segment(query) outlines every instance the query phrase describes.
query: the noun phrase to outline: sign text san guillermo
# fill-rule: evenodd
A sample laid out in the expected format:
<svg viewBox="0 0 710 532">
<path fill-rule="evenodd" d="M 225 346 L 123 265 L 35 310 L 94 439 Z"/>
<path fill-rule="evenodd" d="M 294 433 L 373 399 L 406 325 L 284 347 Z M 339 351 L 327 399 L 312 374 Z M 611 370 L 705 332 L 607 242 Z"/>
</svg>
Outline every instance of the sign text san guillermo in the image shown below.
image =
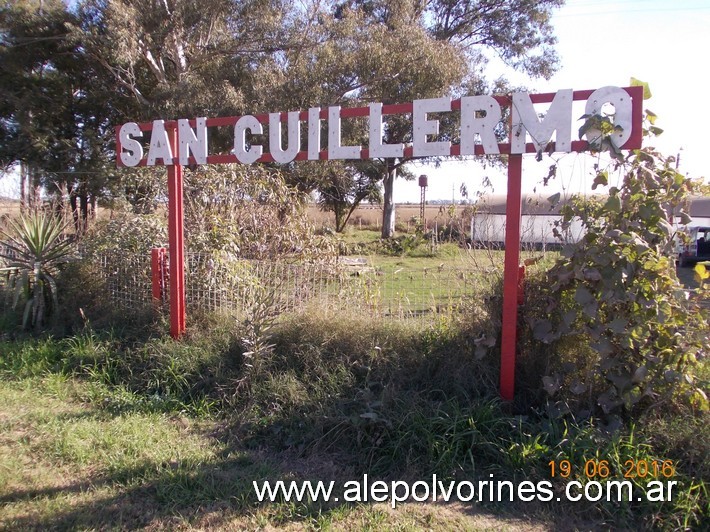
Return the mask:
<svg viewBox="0 0 710 532">
<path fill-rule="evenodd" d="M 151 123 L 128 122 L 117 128 L 117 162 L 118 166 L 211 164 L 269 162 L 286 163 L 303 160 L 320 160 L 517 154 L 547 150 L 559 152 L 584 151 L 599 135 L 598 131 L 587 131 L 585 141 L 572 141 L 573 117 L 573 100 L 586 100 L 585 115 L 601 114 L 603 105 L 612 104 L 615 130 L 611 140 L 619 148 L 640 148 L 640 122 L 642 98 L 637 88 L 604 87 L 593 91 L 575 91 L 568 89 L 549 94 L 514 93 L 510 96 L 469 95 L 460 99 L 440 98 L 416 100 L 409 104 L 386 105 L 376 102 L 360 108 L 318 107 L 303 111 L 234 117 L 183 119 L 175 121 L 156 120 Z M 412 123 L 412 145 L 383 143 L 385 115 L 410 114 Z M 369 143 L 367 147 L 342 144 L 342 119 L 367 117 L 369 121 Z M 230 154 L 209 154 L 208 130 L 215 127 L 233 127 L 234 147 Z M 460 144 L 439 140 L 440 122 L 435 116 L 451 112 L 459 113 Z M 510 107 L 508 143 L 499 143 L 495 131 L 500 128 L 504 107 Z M 268 147 L 257 143 L 247 135 L 264 135 L 264 125 L 268 125 Z M 535 108 L 538 103 L 550 103 L 543 119 Z M 307 127 L 306 146 L 303 150 L 301 130 L 304 123 Z M 328 141 L 324 149 L 321 137 L 324 128 Z M 151 131 L 150 139 L 142 142 L 145 131 Z M 170 137 L 174 130 L 178 135 L 174 145 Z M 554 132 L 555 136 L 554 146 L 548 147 Z M 286 125 L 285 146 L 282 131 Z M 143 154 L 147 144 L 147 157 Z"/>
</svg>

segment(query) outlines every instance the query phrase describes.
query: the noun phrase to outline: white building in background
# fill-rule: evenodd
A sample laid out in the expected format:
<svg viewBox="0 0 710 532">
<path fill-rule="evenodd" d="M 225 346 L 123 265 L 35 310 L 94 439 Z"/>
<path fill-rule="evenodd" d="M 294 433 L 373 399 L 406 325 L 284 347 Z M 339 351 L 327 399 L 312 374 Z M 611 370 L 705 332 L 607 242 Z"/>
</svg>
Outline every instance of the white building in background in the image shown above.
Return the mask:
<svg viewBox="0 0 710 532">
<path fill-rule="evenodd" d="M 583 236 L 583 229 L 580 222 L 574 222 L 564 235 L 564 241 L 556 238 L 553 231 L 556 222 L 560 220 L 559 209 L 569 200 L 561 199 L 554 207 L 545 195 L 522 194 L 522 206 L 521 241 L 525 244 L 532 244 L 545 246 L 577 241 Z M 469 233 L 472 242 L 501 243 L 505 242 L 506 200 L 506 195 L 490 195 L 481 197 L 474 207 L 475 213 L 472 219 Z M 710 197 L 697 197 L 690 200 L 689 213 L 693 219 L 689 226 L 710 226 Z"/>
</svg>

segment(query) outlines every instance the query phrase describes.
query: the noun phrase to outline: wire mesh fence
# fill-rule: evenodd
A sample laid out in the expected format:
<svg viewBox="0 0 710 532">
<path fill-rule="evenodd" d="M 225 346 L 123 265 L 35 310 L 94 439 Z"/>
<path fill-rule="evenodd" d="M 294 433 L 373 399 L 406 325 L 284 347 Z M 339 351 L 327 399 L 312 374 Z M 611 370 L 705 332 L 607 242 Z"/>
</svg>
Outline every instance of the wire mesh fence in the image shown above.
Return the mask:
<svg viewBox="0 0 710 532">
<path fill-rule="evenodd" d="M 129 309 L 150 304 L 152 300 L 152 288 L 150 255 L 145 256 L 140 254 L 106 254 L 97 256 L 95 259 L 100 267 L 99 270 L 103 276 L 108 294 L 112 302 L 118 306 Z"/>
<path fill-rule="evenodd" d="M 254 305 L 266 301 L 281 313 L 299 312 L 312 309 L 324 314 L 357 313 L 379 318 L 419 319 L 457 312 L 470 300 L 489 290 L 501 272 L 495 268 L 485 270 L 459 267 L 407 268 L 384 269 L 374 267 L 365 259 L 347 259 L 324 263 L 246 260 L 224 254 L 209 254 L 187 253 L 186 258 L 186 301 L 188 309 L 246 311 Z M 150 255 L 104 255 L 97 257 L 112 302 L 126 308 L 150 304 L 152 300 Z M 165 282 L 163 305 L 169 300 L 169 283 Z"/>
</svg>

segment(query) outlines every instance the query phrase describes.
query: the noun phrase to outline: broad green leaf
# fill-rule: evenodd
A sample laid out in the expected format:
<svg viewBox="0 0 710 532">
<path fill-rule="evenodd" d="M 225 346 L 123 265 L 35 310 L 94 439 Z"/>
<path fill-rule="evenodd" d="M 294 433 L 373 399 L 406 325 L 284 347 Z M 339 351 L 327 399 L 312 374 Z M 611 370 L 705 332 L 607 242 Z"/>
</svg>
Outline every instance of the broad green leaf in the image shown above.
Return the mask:
<svg viewBox="0 0 710 532">
<path fill-rule="evenodd" d="M 628 388 L 632 383 L 631 378 L 632 377 L 625 372 L 621 374 L 616 373 L 612 371 L 607 373 L 606 378 L 613 383 L 616 389 L 620 392 Z"/>
<path fill-rule="evenodd" d="M 597 316 L 598 312 L 598 304 L 596 300 L 595 300 L 588 303 L 584 306 L 583 310 L 590 318 L 594 318 Z"/>
<path fill-rule="evenodd" d="M 602 276 L 600 272 L 595 268 L 585 268 L 583 272 L 584 279 L 590 281 L 597 282 L 602 280 Z"/>
<path fill-rule="evenodd" d="M 620 317 L 617 317 L 608 325 L 609 329 L 616 334 L 623 334 L 626 329 L 628 325 L 628 320 Z"/>
<path fill-rule="evenodd" d="M 678 223 L 682 225 L 686 225 L 692 222 L 692 217 L 687 213 L 683 210 L 681 210 L 678 215 L 679 219 L 678 218 Z"/>
<path fill-rule="evenodd" d="M 597 404 L 602 408 L 603 412 L 607 414 L 611 412 L 615 408 L 621 404 L 621 401 L 615 400 L 610 392 L 606 392 L 597 397 Z"/>
<path fill-rule="evenodd" d="M 607 200 L 604 206 L 605 210 L 610 212 L 617 213 L 617 214 L 621 212 L 621 202 L 618 196 L 610 196 Z"/>
<path fill-rule="evenodd" d="M 634 372 L 631 378 L 632 383 L 639 383 L 643 382 L 646 378 L 648 374 L 648 368 L 645 366 L 639 366 Z"/>
<path fill-rule="evenodd" d="M 602 172 L 598 172 L 596 176 L 592 185 L 592 190 L 594 190 L 599 186 L 607 186 L 608 184 L 608 173 L 605 171 L 600 171 Z"/>
<path fill-rule="evenodd" d="M 575 380 L 570 387 L 570 391 L 575 395 L 580 395 L 586 392 L 587 390 L 587 386 L 579 380 Z"/>
<path fill-rule="evenodd" d="M 594 296 L 591 293 L 588 289 L 583 286 L 578 286 L 575 293 L 575 301 L 582 306 L 586 305 L 595 300 Z"/>
<path fill-rule="evenodd" d="M 606 358 L 609 355 L 614 352 L 614 347 L 608 339 L 602 337 L 598 341 L 591 344 L 592 348 L 599 353 L 602 358 Z"/>
<path fill-rule="evenodd" d="M 552 323 L 548 320 L 540 320 L 535 324 L 533 328 L 533 332 L 534 338 L 545 343 L 549 343 L 551 340 L 553 330 L 552 329 Z"/>
<path fill-rule="evenodd" d="M 630 86 L 634 87 L 639 86 L 643 87 L 643 96 L 644 100 L 648 100 L 653 96 L 650 90 L 649 83 L 641 81 L 631 76 L 630 82 Z"/>
</svg>

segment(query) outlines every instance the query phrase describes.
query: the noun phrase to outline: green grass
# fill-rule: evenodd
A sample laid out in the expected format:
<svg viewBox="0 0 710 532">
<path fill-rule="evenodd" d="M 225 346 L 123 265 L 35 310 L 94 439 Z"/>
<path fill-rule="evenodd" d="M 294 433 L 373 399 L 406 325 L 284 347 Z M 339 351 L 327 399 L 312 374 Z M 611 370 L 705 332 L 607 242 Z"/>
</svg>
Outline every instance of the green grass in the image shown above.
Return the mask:
<svg viewBox="0 0 710 532">
<path fill-rule="evenodd" d="M 456 314 L 456 310 L 470 314 L 470 307 L 499 293 L 503 278 L 504 252 L 492 250 L 464 250 L 453 244 L 443 244 L 436 256 L 420 257 L 407 255 L 401 256 L 371 255 L 364 257 L 367 266 L 355 269 L 358 276 L 350 281 L 351 289 L 360 292 L 360 299 L 386 315 L 419 315 Z M 520 260 L 530 259 L 542 261 L 529 267 L 531 273 L 548 266 L 556 259 L 556 253 L 523 252 Z"/>
<path fill-rule="evenodd" d="M 12 529 L 58 527 L 62 528 L 151 527 L 250 528 L 281 525 L 322 528 L 474 528 L 482 525 L 476 514 L 484 511 L 490 527 L 577 526 L 581 528 L 703 528 L 707 514 L 709 415 L 680 409 L 649 413 L 614 434 L 607 434 L 601 422 L 551 420 L 530 409 L 517 413 L 497 399 L 497 356 L 494 348 L 479 357 L 473 341 L 482 330 L 443 322 L 426 326 L 304 315 L 274 323 L 261 347 L 250 358 L 243 355 L 250 328 L 225 317 L 196 320 L 183 342 L 161 337 L 137 339 L 116 333 L 87 331 L 65 339 L 17 339 L 0 345 L 0 526 Z M 250 484 L 253 479 L 314 479 L 344 481 L 368 473 L 372 478 L 417 479 L 436 473 L 441 479 L 507 479 L 516 481 L 550 479 L 549 461 L 566 459 L 576 466 L 574 477 L 584 482 L 583 465 L 588 459 L 607 460 L 617 472 L 627 459 L 674 460 L 679 498 L 664 504 L 641 502 L 459 505 L 455 510 L 408 504 L 394 512 L 381 505 L 295 503 L 257 504 Z M 525 521 L 508 521 L 512 512 L 526 515 Z"/>
<path fill-rule="evenodd" d="M 484 268 L 477 262 L 484 259 L 484 255 L 476 251 L 464 250 L 454 243 L 440 244 L 434 252 L 428 242 L 413 235 L 403 235 L 392 241 L 381 241 L 377 232 L 362 230 L 346 233 L 343 239 L 351 259 L 355 255 L 365 259 L 366 267 L 354 268 L 357 276 L 348 283 L 348 289 L 358 294 L 358 298 L 378 313 L 385 315 L 397 315 L 435 316 L 445 310 L 450 311 L 461 308 L 473 298 L 485 297 L 502 271 L 502 255 L 500 263 L 488 260 Z M 342 286 L 337 288 L 342 295 Z"/>
<path fill-rule="evenodd" d="M 206 436 L 203 431 L 215 429 L 212 425 L 178 414 L 134 413 L 113 415 L 98 407 L 78 402 L 85 385 L 74 380 L 57 380 L 55 376 L 13 382 L 1 381 L 0 390 L 2 424 L 0 484 L 4 504 L 0 513 L 0 523 L 9 528 L 42 527 L 115 527 L 128 528 L 148 525 L 156 513 L 162 520 L 172 517 L 174 508 L 189 509 L 223 500 L 240 499 L 239 504 L 251 500 L 251 480 L 273 474 L 270 466 L 250 458 L 247 454 L 231 450 L 220 441 Z"/>
</svg>

